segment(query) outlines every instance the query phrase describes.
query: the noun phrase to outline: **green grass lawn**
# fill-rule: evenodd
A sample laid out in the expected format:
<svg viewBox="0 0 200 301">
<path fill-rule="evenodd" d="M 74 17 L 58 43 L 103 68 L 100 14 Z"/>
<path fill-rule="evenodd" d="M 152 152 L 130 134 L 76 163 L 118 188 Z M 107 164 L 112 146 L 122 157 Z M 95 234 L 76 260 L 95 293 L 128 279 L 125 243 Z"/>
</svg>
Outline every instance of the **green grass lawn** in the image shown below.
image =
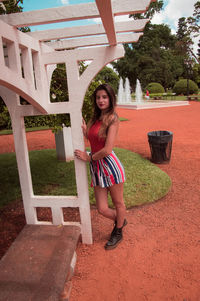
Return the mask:
<svg viewBox="0 0 200 301">
<path fill-rule="evenodd" d="M 26 132 L 40 131 L 43 130 L 50 130 L 52 129 L 48 126 L 42 126 L 40 127 L 26 128 Z M 8 135 L 13 133 L 12 129 L 3 129 L 5 130 L 0 130 L 0 135 Z M 126 121 L 129 119 L 121 117 L 120 116 L 120 121 Z"/>
<path fill-rule="evenodd" d="M 167 194 L 171 186 L 171 180 L 167 174 L 149 161 L 137 154 L 127 150 L 118 148 L 114 150 L 122 162 L 124 166 L 126 174 L 126 181 L 124 185 L 124 197 L 127 208 L 155 201 Z M 62 162 L 57 160 L 55 150 L 41 150 L 39 151 L 32 151 L 29 153 L 33 184 L 34 194 L 39 195 L 77 195 L 76 187 L 74 162 Z M 0 154 L 0 167 L 1 171 L 0 176 L 0 208 L 11 202 L 21 198 L 21 194 L 18 175 L 15 153 Z M 90 201 L 91 204 L 95 204 L 94 193 L 90 185 L 89 164 L 87 164 Z"/>
<path fill-rule="evenodd" d="M 44 130 L 48 130 L 50 129 L 49 126 L 42 126 L 40 127 L 26 128 L 26 132 L 39 131 Z M 0 133 L 0 135 L 8 135 L 13 133 L 12 130 L 13 129 L 4 129 L 6 130 L 1 130 Z"/>
<path fill-rule="evenodd" d="M 166 101 L 164 100 L 171 101 L 185 101 L 187 100 L 187 96 L 185 95 L 181 95 L 169 96 L 171 95 L 163 96 L 162 98 L 162 95 L 158 93 L 158 94 L 161 98 L 162 101 Z M 132 99 L 134 102 L 135 97 L 133 93 L 132 95 Z M 153 101 L 154 99 L 154 97 L 151 97 L 150 100 Z M 144 101 L 146 101 L 144 95 L 143 97 Z M 155 95 L 156 97 L 156 94 Z"/>
</svg>

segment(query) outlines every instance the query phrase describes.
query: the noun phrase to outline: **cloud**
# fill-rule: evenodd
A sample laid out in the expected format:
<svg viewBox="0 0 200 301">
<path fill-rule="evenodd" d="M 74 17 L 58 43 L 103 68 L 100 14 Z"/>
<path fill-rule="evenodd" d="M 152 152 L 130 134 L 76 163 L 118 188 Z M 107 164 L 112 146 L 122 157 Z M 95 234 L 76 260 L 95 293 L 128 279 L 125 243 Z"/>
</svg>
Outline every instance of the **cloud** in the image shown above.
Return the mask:
<svg viewBox="0 0 200 301">
<path fill-rule="evenodd" d="M 184 17 L 188 17 L 193 15 L 194 8 L 194 4 L 195 4 L 197 0 L 189 0 L 191 1 L 185 0 L 165 0 L 165 4 L 164 9 L 160 13 L 156 13 L 153 18 L 152 21 L 153 24 L 161 24 L 163 23 L 169 25 L 173 34 L 175 34 L 177 30 L 178 22 L 179 18 Z M 198 46 L 197 48 L 198 38 L 193 38 L 194 46 L 194 50 L 196 53 Z"/>
<path fill-rule="evenodd" d="M 169 1 L 165 1 L 165 5 L 164 10 L 159 13 L 155 14 L 155 15 L 152 20 L 152 23 L 156 24 L 160 24 L 163 23 L 168 24 L 171 28 L 172 30 L 176 31 L 178 23 L 179 18 L 184 17 L 192 16 L 194 9 L 194 5 L 196 2 L 196 0 L 189 0 L 191 1 L 185 0 L 167 0 Z"/>
<path fill-rule="evenodd" d="M 69 0 L 61 0 L 61 3 L 64 5 L 68 5 L 69 4 Z"/>
</svg>

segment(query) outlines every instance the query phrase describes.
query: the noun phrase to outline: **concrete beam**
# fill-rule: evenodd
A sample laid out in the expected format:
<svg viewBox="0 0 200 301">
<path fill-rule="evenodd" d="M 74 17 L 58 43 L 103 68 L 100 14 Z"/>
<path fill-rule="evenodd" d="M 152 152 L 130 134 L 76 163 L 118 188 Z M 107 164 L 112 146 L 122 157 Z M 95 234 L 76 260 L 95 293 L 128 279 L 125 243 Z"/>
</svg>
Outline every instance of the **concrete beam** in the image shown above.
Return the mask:
<svg viewBox="0 0 200 301">
<path fill-rule="evenodd" d="M 86 19 L 97 18 L 101 17 L 100 16 L 99 12 L 95 3 L 86 3 L 82 4 L 74 5 L 69 5 L 55 8 L 51 8 L 40 10 L 30 11 L 26 12 L 3 15 L 0 16 L 0 19 L 7 23 L 16 27 L 29 26 L 44 24 L 54 23 L 68 21 Z M 151 2 L 154 2 L 154 0 L 142 0 L 138 1 L 128 0 L 115 0 L 112 2 L 113 10 L 113 15 L 115 16 L 128 14 L 139 13 L 145 12 Z"/>
</svg>

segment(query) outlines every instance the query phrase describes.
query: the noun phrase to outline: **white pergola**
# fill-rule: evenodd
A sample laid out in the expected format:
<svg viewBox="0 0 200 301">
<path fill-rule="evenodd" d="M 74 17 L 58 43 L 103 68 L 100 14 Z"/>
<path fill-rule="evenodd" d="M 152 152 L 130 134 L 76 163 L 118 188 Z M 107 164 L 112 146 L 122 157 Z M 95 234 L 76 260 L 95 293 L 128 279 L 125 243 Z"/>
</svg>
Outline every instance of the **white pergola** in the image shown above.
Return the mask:
<svg viewBox="0 0 200 301">
<path fill-rule="evenodd" d="M 77 189 L 77 196 L 46 196 L 34 195 L 33 190 L 24 122 L 24 116 L 70 113 L 72 136 L 72 144 L 74 149 L 85 149 L 81 127 L 82 119 L 82 107 L 85 93 L 91 81 L 104 66 L 117 59 L 124 56 L 123 43 L 137 42 L 148 20 L 144 19 L 119 22 L 115 22 L 115 16 L 144 12 L 153 0 L 96 0 L 95 2 L 75 5 L 68 5 L 61 7 L 4 15 L 0 15 L 0 95 L 6 104 L 11 117 L 20 182 L 27 224 L 48 224 L 50 223 L 38 221 L 36 207 L 50 207 L 52 212 L 52 224 L 57 225 L 61 224 L 66 225 L 78 223 L 64 222 L 63 213 L 63 208 L 70 207 L 79 207 L 81 222 L 77 224 L 81 227 L 83 243 L 92 244 L 92 235 L 86 164 L 74 158 Z M 69 102 L 51 103 L 49 93 L 52 74 L 58 63 L 64 63 L 66 67 Z M 68 27 L 34 32 L 24 33 L 18 30 L 19 27 L 95 18 L 100 18 L 101 24 Z M 92 61 L 82 75 L 79 74 L 79 61 Z M 25 98 L 29 104 L 24 106 L 20 104 L 19 96 Z"/>
</svg>

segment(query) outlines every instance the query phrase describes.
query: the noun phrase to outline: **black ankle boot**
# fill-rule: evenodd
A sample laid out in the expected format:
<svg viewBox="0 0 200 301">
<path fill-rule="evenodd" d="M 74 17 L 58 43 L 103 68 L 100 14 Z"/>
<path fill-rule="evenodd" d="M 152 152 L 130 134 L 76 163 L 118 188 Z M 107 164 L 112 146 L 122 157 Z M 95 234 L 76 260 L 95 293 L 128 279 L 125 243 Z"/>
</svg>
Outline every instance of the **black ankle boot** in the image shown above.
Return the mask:
<svg viewBox="0 0 200 301">
<path fill-rule="evenodd" d="M 123 239 L 122 230 L 123 227 L 119 228 L 115 227 L 115 230 L 114 228 L 110 238 L 104 247 L 106 250 L 110 250 L 115 248 L 121 241 Z"/>
<path fill-rule="evenodd" d="M 117 221 L 115 221 L 113 230 L 112 230 L 111 235 L 111 237 L 114 233 L 117 227 Z M 124 219 L 124 222 L 122 228 L 128 224 L 126 223 L 128 223 L 126 219 Z"/>
</svg>

